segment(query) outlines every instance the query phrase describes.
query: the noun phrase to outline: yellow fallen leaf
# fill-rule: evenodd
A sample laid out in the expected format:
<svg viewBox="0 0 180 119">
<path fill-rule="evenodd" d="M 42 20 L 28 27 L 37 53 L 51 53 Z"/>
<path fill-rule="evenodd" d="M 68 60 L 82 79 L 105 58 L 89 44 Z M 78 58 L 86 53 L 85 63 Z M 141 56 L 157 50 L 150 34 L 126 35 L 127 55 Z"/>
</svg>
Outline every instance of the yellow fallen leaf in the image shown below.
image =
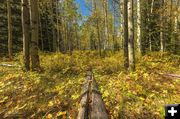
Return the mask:
<svg viewBox="0 0 180 119">
<path fill-rule="evenodd" d="M 0 87 L 4 85 L 4 83 L 2 82 L 0 82 Z"/>
<path fill-rule="evenodd" d="M 49 101 L 48 106 L 50 107 L 54 105 L 52 101 Z"/>
<path fill-rule="evenodd" d="M 47 119 L 52 119 L 53 115 L 52 117 L 52 114 L 48 114 L 47 117 Z"/>
<path fill-rule="evenodd" d="M 143 101 L 146 100 L 142 97 L 138 98 Z"/>
<path fill-rule="evenodd" d="M 1 100 L 0 99 L 0 103 L 6 102 L 4 101 L 8 99 L 8 96 L 7 96 L 5 97 Z"/>
<path fill-rule="evenodd" d="M 66 111 L 61 112 L 60 110 L 57 114 L 57 116 L 59 116 L 66 115 Z"/>
</svg>

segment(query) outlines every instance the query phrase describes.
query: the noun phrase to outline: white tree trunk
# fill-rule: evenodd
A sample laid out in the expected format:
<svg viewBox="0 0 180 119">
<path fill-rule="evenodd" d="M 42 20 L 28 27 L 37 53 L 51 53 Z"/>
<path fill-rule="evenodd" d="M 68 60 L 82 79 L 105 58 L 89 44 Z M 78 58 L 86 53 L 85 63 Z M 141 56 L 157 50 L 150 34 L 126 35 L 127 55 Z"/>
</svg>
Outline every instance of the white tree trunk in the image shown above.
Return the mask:
<svg viewBox="0 0 180 119">
<path fill-rule="evenodd" d="M 165 44 L 163 36 L 163 21 L 164 23 L 163 18 L 163 11 L 161 11 L 160 16 L 160 23 L 161 21 L 160 26 L 160 47 L 161 45 L 160 50 L 162 52 L 164 52 L 165 48 L 164 46 Z M 161 2 L 161 7 L 163 7 L 163 4 L 164 0 L 159 1 Z"/>
<path fill-rule="evenodd" d="M 178 0 L 176 0 L 176 8 L 174 14 L 175 18 L 174 16 L 174 31 L 175 35 L 174 33 L 175 37 L 174 35 L 175 39 L 174 38 L 175 42 L 174 40 L 174 45 L 175 49 L 174 47 L 174 53 L 177 53 L 178 51 L 178 49 L 180 45 L 179 44 L 180 42 L 178 36 L 178 20 L 179 14 L 178 13 L 179 7 L 179 3 L 180 1 Z"/>
<path fill-rule="evenodd" d="M 104 5 L 104 16 L 105 14 L 104 19 L 104 33 L 105 33 L 103 46 L 105 46 L 103 48 L 104 52 L 104 56 L 106 54 L 106 50 L 107 50 L 109 35 L 108 37 L 108 1 L 107 0 L 103 0 L 103 5 L 104 3 L 103 7 Z"/>
<path fill-rule="evenodd" d="M 138 52 L 141 56 L 142 54 L 142 50 L 141 37 L 141 0 L 137 0 L 137 40 Z"/>
<path fill-rule="evenodd" d="M 122 45 L 121 48 L 125 47 L 123 46 L 124 42 L 123 43 L 124 39 L 123 34 L 124 33 L 123 29 L 124 31 L 123 27 L 124 21 L 123 16 L 124 18 L 123 14 L 124 15 L 123 13 L 124 9 L 124 1 L 122 0 L 120 0 L 120 7 L 119 5 L 120 9 L 120 37 Z M 115 9 L 114 11 L 116 11 Z M 115 15 L 115 12 L 114 13 Z M 115 24 L 115 23 L 114 22 L 114 24 Z"/>
<path fill-rule="evenodd" d="M 128 0 L 128 40 L 129 38 L 128 43 L 129 58 L 129 69 L 130 71 L 134 71 L 135 69 L 135 59 L 134 44 L 134 26 L 133 11 L 133 0 Z"/>
</svg>

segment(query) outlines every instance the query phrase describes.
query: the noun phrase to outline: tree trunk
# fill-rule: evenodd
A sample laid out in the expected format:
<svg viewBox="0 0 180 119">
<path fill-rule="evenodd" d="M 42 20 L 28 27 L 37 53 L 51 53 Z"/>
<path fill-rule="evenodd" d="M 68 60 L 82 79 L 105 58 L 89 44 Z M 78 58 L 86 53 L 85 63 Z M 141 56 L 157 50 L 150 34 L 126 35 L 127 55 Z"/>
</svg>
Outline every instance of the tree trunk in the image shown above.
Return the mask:
<svg viewBox="0 0 180 119">
<path fill-rule="evenodd" d="M 134 71 L 135 69 L 135 59 L 134 44 L 134 23 L 133 19 L 134 21 L 133 16 L 133 0 L 128 0 L 128 44 L 129 58 L 129 69 L 130 71 Z"/>
<path fill-rule="evenodd" d="M 154 7 L 154 0 L 151 1 L 151 8 L 150 8 L 150 13 L 148 12 L 148 23 L 150 22 L 150 17 L 151 17 L 151 15 L 153 13 L 153 7 Z M 152 31 L 150 29 L 148 30 L 148 39 L 149 39 L 149 50 L 152 51 L 152 39 L 151 38 L 150 32 Z M 148 10 L 149 11 L 149 10 Z"/>
<path fill-rule="evenodd" d="M 180 1 L 178 0 L 176 0 L 176 7 L 175 5 L 176 8 L 174 14 L 175 18 L 174 16 L 174 38 L 175 36 L 174 41 L 175 39 L 174 44 L 174 53 L 177 54 L 179 46 L 180 40 L 179 42 L 178 35 L 178 20 L 179 14 L 178 16 L 179 3 Z"/>
<path fill-rule="evenodd" d="M 163 21 L 164 23 L 163 18 L 163 11 L 161 11 L 160 16 L 160 47 L 161 45 L 160 50 L 162 52 L 164 52 L 165 47 L 164 46 L 165 44 L 163 36 Z M 164 0 L 159 1 L 161 2 L 161 8 L 163 8 Z"/>
<path fill-rule="evenodd" d="M 39 28 L 40 36 L 41 48 L 42 52 L 44 49 L 44 45 L 43 39 L 43 35 L 42 31 L 43 33 L 42 29 L 41 16 L 39 14 Z"/>
<path fill-rule="evenodd" d="M 174 39 L 173 34 L 174 36 L 173 29 L 174 31 L 173 24 L 173 18 L 172 20 L 173 16 L 173 13 L 172 15 L 173 11 L 173 0 L 169 0 L 170 4 L 169 2 L 170 10 L 169 10 L 170 24 L 170 31 L 171 29 L 170 34 L 170 47 L 168 48 L 173 49 L 173 43 Z M 172 49 L 171 51 L 173 51 Z"/>
<path fill-rule="evenodd" d="M 97 32 L 98 36 L 98 43 L 99 55 L 102 56 L 101 49 L 101 41 L 100 34 L 99 25 L 99 21 L 97 17 L 97 25 L 96 23 L 97 27 L 97 30 L 98 34 Z"/>
<path fill-rule="evenodd" d="M 51 41 L 49 37 L 49 33 L 48 24 L 48 16 L 46 14 L 45 25 L 45 30 L 46 34 L 45 35 L 47 39 L 46 38 L 45 46 L 47 45 L 48 49 L 50 52 L 51 50 Z M 46 45 L 46 41 L 47 43 Z"/>
<path fill-rule="evenodd" d="M 104 44 L 103 42 L 104 46 L 103 51 L 104 51 L 104 55 L 105 57 L 108 43 L 109 36 L 108 35 L 108 5 L 107 0 L 103 0 L 104 8 L 104 16 L 105 14 L 104 19 L 104 26 L 105 30 L 104 28 L 105 37 L 104 35 L 105 39 L 104 37 Z"/>
<path fill-rule="evenodd" d="M 102 56 L 101 49 L 101 43 L 100 32 L 99 23 L 99 19 L 97 15 L 97 9 L 96 2 L 93 0 L 94 8 L 93 6 L 95 13 L 96 17 L 95 15 L 96 21 L 97 32 L 98 38 L 98 43 L 99 55 Z"/>
<path fill-rule="evenodd" d="M 124 27 L 123 25 L 124 29 L 123 28 L 124 31 L 124 65 L 127 70 L 129 66 L 128 50 L 128 11 L 127 4 L 127 0 L 124 0 L 124 17 L 123 15 L 124 19 Z"/>
<path fill-rule="evenodd" d="M 57 45 L 56 49 L 57 47 L 56 51 L 59 52 L 60 50 L 60 36 L 59 23 L 59 11 L 58 13 L 59 8 L 59 4 L 58 0 L 56 0 L 56 29 L 57 35 L 56 39 L 57 41 Z"/>
<path fill-rule="evenodd" d="M 30 53 L 29 49 L 30 51 L 29 47 L 31 46 L 29 46 L 30 40 L 30 31 L 29 33 L 30 29 L 30 17 L 29 19 L 30 14 L 29 13 L 28 0 L 21 0 L 22 6 L 22 23 L 23 39 L 23 52 L 24 62 L 24 66 L 25 70 L 28 70 L 26 71 L 30 70 Z"/>
<path fill-rule="evenodd" d="M 115 11 L 116 13 L 115 8 L 115 2 L 113 0 L 113 8 L 114 6 L 113 12 L 112 25 L 113 25 L 112 29 L 113 33 L 113 52 L 114 54 L 116 50 L 115 46 L 116 46 L 115 42 L 116 44 L 115 39 Z M 122 27 L 121 26 L 121 28 L 122 28 Z M 121 39 L 122 41 L 122 38 Z"/>
<path fill-rule="evenodd" d="M 52 48 L 54 52 L 55 52 L 57 48 L 56 43 L 57 45 L 56 39 L 55 28 L 54 24 L 55 26 L 54 17 L 54 4 L 55 4 L 54 0 L 51 0 L 51 8 L 52 12 L 51 10 L 52 14 L 51 12 L 51 18 L 52 30 L 52 34 L 53 44 L 53 48 Z"/>
<path fill-rule="evenodd" d="M 11 9 L 10 0 L 7 0 L 7 10 L 8 24 L 8 54 L 10 59 L 12 59 L 12 22 L 11 13 Z"/>
<path fill-rule="evenodd" d="M 123 15 L 124 7 L 124 1 L 122 0 L 120 0 L 120 7 L 119 5 L 120 9 L 120 37 L 122 45 L 119 47 L 123 49 L 124 47 L 124 36 L 123 38 L 124 28 L 123 27 L 124 21 L 123 17 L 124 13 Z M 114 8 L 114 13 L 116 11 Z M 115 24 L 115 23 L 114 22 L 114 24 Z M 115 26 L 114 25 L 114 27 L 115 27 Z"/>
<path fill-rule="evenodd" d="M 138 45 L 137 49 L 139 54 L 142 55 L 142 50 L 141 39 L 142 41 L 141 36 L 141 0 L 137 0 L 137 47 Z"/>
<path fill-rule="evenodd" d="M 79 43 L 78 30 L 77 26 L 75 26 L 75 32 L 76 44 L 76 50 L 80 50 L 79 47 Z M 93 47 L 93 49 L 94 49 L 94 48 Z"/>
<path fill-rule="evenodd" d="M 39 40 L 38 36 L 39 38 L 38 33 L 38 1 L 36 0 L 30 0 L 30 13 L 31 29 L 31 56 L 32 70 L 34 71 L 38 71 L 40 68 L 40 64 L 38 52 L 38 38 Z"/>
</svg>

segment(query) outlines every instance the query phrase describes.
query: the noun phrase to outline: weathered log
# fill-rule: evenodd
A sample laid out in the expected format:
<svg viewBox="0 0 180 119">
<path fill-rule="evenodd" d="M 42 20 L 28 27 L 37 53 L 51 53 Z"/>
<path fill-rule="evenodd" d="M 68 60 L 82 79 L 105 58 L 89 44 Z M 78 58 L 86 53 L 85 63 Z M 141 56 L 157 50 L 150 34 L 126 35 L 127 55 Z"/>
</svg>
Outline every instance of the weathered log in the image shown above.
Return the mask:
<svg viewBox="0 0 180 119">
<path fill-rule="evenodd" d="M 162 76 L 167 77 L 171 77 L 174 78 L 172 77 L 176 78 L 180 78 L 180 74 L 176 74 L 164 73 L 154 72 Z"/>
<path fill-rule="evenodd" d="M 178 74 L 163 74 L 164 76 L 171 77 L 175 77 L 180 78 L 180 75 Z"/>
<path fill-rule="evenodd" d="M 87 106 L 88 102 L 88 89 L 89 83 L 90 82 L 86 81 L 85 82 L 82 89 L 82 94 L 81 98 L 79 111 L 77 119 L 86 119 L 87 115 L 88 116 L 87 112 L 88 104 Z"/>
<path fill-rule="evenodd" d="M 93 80 L 92 87 L 92 96 L 91 111 L 91 119 L 108 119 L 108 117 L 106 109 L 100 93 L 99 93 L 97 84 L 95 80 Z"/>
<path fill-rule="evenodd" d="M 17 65 L 7 64 L 3 63 L 5 64 L 0 64 L 0 66 L 7 67 L 17 67 Z"/>
<path fill-rule="evenodd" d="M 94 79 L 93 75 L 91 71 L 88 71 L 86 75 L 86 79 L 82 89 L 82 93 L 81 98 L 79 111 L 77 119 L 108 119 L 108 117 L 105 106 L 102 99 L 101 95 L 98 90 L 98 86 L 95 80 Z"/>
</svg>

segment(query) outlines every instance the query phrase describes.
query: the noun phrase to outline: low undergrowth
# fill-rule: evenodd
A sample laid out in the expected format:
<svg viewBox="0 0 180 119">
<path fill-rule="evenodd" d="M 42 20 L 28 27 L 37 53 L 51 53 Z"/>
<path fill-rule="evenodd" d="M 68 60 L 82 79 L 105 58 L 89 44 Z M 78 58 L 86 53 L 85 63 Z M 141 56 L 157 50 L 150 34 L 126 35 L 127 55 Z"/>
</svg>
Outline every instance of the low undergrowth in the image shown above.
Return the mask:
<svg viewBox="0 0 180 119">
<path fill-rule="evenodd" d="M 132 73 L 126 72 L 123 67 L 123 57 L 122 53 L 110 54 L 104 58 L 100 58 L 96 52 L 84 51 L 75 51 L 71 56 L 66 54 L 56 53 L 41 53 L 40 56 L 43 72 L 39 73 L 35 72 L 24 72 L 21 67 L 22 57 L 21 55 L 17 55 L 14 61 L 10 62 L 5 59 L 0 59 L 0 64 L 6 63 L 7 64 L 16 64 L 12 67 L 0 66 L 0 117 L 7 118 L 60 118 L 68 118 L 72 119 L 76 118 L 78 110 L 80 93 L 81 93 L 81 89 L 84 79 L 84 74 L 88 68 L 92 68 L 96 79 L 99 85 L 99 88 L 106 106 L 110 118 L 115 119 L 146 119 L 163 119 L 164 113 L 164 104 L 179 103 L 180 97 L 179 98 L 180 87 L 179 89 L 180 84 L 179 79 L 162 75 L 169 73 L 180 74 L 180 57 L 166 53 L 151 53 L 142 57 L 137 59 L 136 72 Z"/>
</svg>

